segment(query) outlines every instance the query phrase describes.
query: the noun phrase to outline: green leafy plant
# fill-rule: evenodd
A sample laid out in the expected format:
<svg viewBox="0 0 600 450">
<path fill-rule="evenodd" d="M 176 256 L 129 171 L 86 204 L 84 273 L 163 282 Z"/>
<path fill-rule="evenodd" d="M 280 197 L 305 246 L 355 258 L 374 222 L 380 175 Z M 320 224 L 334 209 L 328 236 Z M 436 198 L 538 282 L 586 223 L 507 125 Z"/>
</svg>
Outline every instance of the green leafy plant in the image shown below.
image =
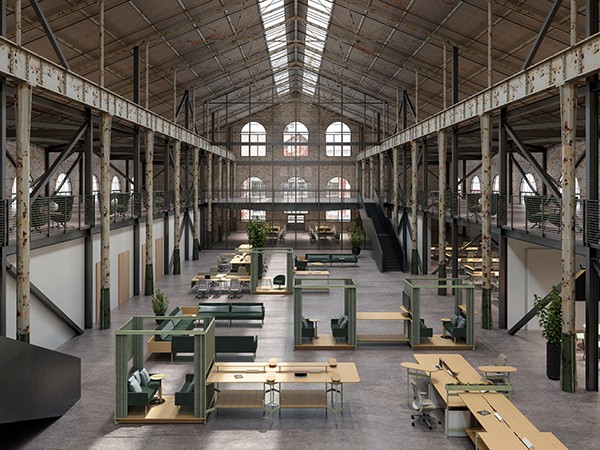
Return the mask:
<svg viewBox="0 0 600 450">
<path fill-rule="evenodd" d="M 555 287 L 553 286 L 552 291 L 545 298 L 541 298 L 535 295 L 535 302 L 538 312 L 537 312 L 539 324 L 542 329 L 542 336 L 551 344 L 560 344 L 562 337 L 562 300 Z"/>
<path fill-rule="evenodd" d="M 363 241 L 363 230 L 361 224 L 357 221 L 350 223 L 349 232 L 350 236 L 349 236 L 351 247 L 360 247 Z"/>
<path fill-rule="evenodd" d="M 152 308 L 155 315 L 160 316 L 165 316 L 169 303 L 167 298 L 165 294 L 158 288 L 152 298 Z"/>
<path fill-rule="evenodd" d="M 264 223 L 265 222 L 258 221 L 250 221 L 247 226 L 247 234 L 249 243 L 255 248 L 260 248 L 264 247 L 268 236 L 268 230 Z"/>
</svg>

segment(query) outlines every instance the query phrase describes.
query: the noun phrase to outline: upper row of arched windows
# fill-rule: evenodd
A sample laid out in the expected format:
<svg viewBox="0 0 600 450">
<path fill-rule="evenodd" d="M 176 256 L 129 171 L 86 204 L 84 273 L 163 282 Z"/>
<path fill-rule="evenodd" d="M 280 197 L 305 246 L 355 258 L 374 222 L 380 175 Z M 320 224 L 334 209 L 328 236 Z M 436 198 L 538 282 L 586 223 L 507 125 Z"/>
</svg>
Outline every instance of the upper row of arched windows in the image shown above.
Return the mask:
<svg viewBox="0 0 600 450">
<path fill-rule="evenodd" d="M 309 152 L 309 132 L 306 126 L 300 122 L 292 122 L 284 128 L 283 135 L 283 155 L 287 157 L 299 157 L 308 156 Z M 351 156 L 351 132 L 349 126 L 342 122 L 334 122 L 326 128 L 326 156 Z M 266 130 L 259 122 L 249 122 L 242 127 L 241 134 L 241 156 L 266 156 Z"/>
<path fill-rule="evenodd" d="M 522 179 L 520 184 L 519 193 L 520 197 L 531 195 L 534 195 L 537 190 L 537 184 L 534 177 L 531 173 L 526 173 Z M 475 193 L 481 193 L 481 183 L 478 176 L 475 176 L 471 179 L 470 192 Z M 493 180 L 492 185 L 492 192 L 497 195 L 500 191 L 500 180 L 499 175 L 496 175 Z M 575 194 L 578 198 L 580 195 L 580 186 L 577 178 L 575 178 Z M 459 193 L 462 187 L 461 184 L 459 184 Z M 562 189 L 559 185 L 559 191 L 562 192 Z"/>
</svg>

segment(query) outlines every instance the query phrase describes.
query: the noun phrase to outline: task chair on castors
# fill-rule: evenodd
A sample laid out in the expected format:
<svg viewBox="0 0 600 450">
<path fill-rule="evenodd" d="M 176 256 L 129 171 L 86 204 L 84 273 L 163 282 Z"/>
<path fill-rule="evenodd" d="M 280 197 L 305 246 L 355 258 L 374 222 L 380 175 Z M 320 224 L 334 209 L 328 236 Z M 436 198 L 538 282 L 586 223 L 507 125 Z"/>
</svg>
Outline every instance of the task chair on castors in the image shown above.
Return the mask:
<svg viewBox="0 0 600 450">
<path fill-rule="evenodd" d="M 239 279 L 231 279 L 229 287 L 229 291 L 228 298 L 240 298 L 242 297 L 241 292 L 241 287 Z"/>
<path fill-rule="evenodd" d="M 431 400 L 425 397 L 425 393 L 420 391 L 414 380 L 411 383 L 414 395 L 414 399 L 411 405 L 415 413 L 411 415 L 411 419 L 413 419 L 412 426 L 415 426 L 415 423 L 422 420 L 431 431 L 432 428 L 431 421 L 436 419 L 438 424 L 442 424 L 441 420 L 435 418 L 430 415 L 428 411 L 437 409 Z"/>
</svg>

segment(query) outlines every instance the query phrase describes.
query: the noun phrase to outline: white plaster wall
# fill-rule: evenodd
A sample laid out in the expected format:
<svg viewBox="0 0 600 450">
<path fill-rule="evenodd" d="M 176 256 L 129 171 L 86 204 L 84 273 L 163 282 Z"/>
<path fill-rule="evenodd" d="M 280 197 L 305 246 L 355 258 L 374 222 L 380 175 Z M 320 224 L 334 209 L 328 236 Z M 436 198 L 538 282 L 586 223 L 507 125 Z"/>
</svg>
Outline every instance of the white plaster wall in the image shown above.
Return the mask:
<svg viewBox="0 0 600 450">
<path fill-rule="evenodd" d="M 561 251 L 556 249 L 550 249 L 533 244 L 513 239 L 508 239 L 507 283 L 508 289 L 508 328 L 512 327 L 520 319 L 533 307 L 535 294 L 542 297 L 550 291 L 553 285 L 561 283 L 562 265 Z M 585 302 L 576 302 L 576 325 L 579 329 L 585 320 Z M 525 328 L 531 330 L 539 330 L 537 319 L 532 319 Z M 576 260 L 576 265 L 583 263 L 583 258 L 578 256 Z"/>
</svg>

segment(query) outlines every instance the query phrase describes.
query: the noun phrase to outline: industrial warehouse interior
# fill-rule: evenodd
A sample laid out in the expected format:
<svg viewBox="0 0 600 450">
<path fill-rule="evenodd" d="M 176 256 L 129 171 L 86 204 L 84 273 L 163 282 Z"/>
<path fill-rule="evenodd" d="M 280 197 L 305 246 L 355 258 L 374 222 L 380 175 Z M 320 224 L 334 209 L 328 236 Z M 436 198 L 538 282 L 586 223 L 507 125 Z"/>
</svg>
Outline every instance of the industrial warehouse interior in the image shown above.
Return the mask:
<svg viewBox="0 0 600 450">
<path fill-rule="evenodd" d="M 223 448 L 292 448 L 301 445 L 336 448 L 593 449 L 600 439 L 598 418 L 600 242 L 598 75 L 600 71 L 599 1 L 586 0 L 519 0 L 393 1 L 273 0 L 226 2 L 179 0 L 166 4 L 137 0 L 2 0 L 0 15 L 0 201 L 0 382 L 4 386 L 0 408 L 0 445 L 4 448 L 140 448 L 144 446 Z"/>
</svg>

